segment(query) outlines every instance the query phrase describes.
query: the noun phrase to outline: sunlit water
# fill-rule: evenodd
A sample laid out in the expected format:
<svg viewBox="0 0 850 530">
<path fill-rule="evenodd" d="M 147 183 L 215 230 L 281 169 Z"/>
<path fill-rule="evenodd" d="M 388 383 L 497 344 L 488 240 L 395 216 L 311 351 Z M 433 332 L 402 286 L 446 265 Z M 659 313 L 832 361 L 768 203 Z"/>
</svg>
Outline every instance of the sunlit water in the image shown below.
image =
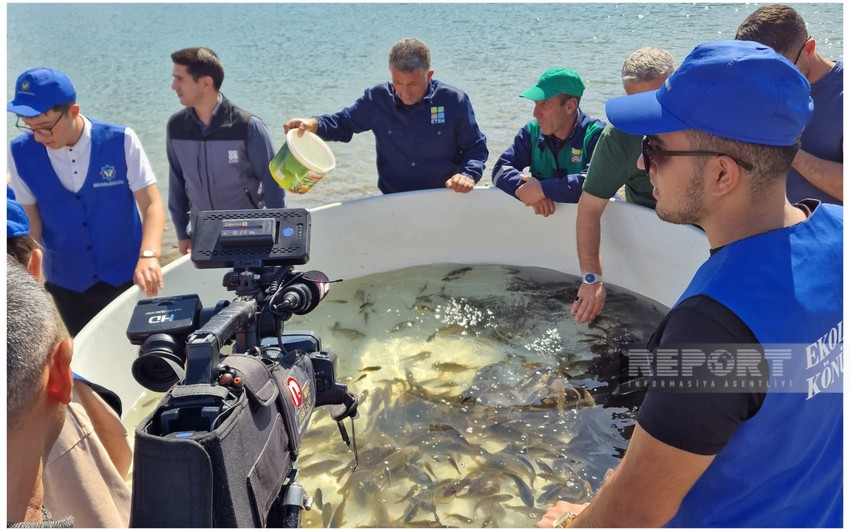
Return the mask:
<svg viewBox="0 0 850 530">
<path fill-rule="evenodd" d="M 219 54 L 227 72 L 221 90 L 232 101 L 262 118 L 269 128 L 276 149 L 284 142 L 282 125 L 288 118 L 334 112 L 353 103 L 370 86 L 388 80 L 387 53 L 394 42 L 403 37 L 418 37 L 430 45 L 435 78 L 467 91 L 490 152 L 482 183 L 489 183 L 493 165 L 521 127 L 532 117 L 533 103 L 517 95 L 533 84 L 542 71 L 555 66 L 576 69 L 587 86 L 581 104 L 585 113 L 605 120 L 604 101 L 624 94 L 620 78 L 623 60 L 638 47 L 657 46 L 668 49 L 678 64 L 697 43 L 734 38 L 736 28 L 758 4 L 626 2 L 620 3 L 349 3 L 76 3 L 15 3 L 7 5 L 6 90 L 10 101 L 16 77 L 27 68 L 44 65 L 65 71 L 74 83 L 83 114 L 134 128 L 148 155 L 164 199 L 169 194 L 165 135 L 167 119 L 181 107 L 171 87 L 171 52 L 189 46 L 209 46 Z M 374 139 L 372 134 L 359 134 L 349 143 L 331 143 L 338 167 L 305 195 L 288 194 L 286 206 L 308 208 L 377 194 Z M 833 60 L 843 58 L 843 3 L 792 3 L 804 18 L 821 54 Z M 164 243 L 165 250 L 175 247 L 176 235 L 168 218 Z M 8 114 L 6 132 L 10 139 L 18 134 L 13 114 Z M 81 35 L 96 35 L 96 44 Z"/>
<path fill-rule="evenodd" d="M 298 480 L 317 501 L 312 511 L 304 513 L 304 526 L 361 526 L 384 527 L 429 526 L 528 527 L 558 498 L 580 503 L 592 498 L 608 469 L 614 468 L 626 447 L 640 395 L 620 395 L 616 386 L 624 343 L 645 343 L 666 309 L 655 301 L 609 286 L 604 316 L 591 324 L 578 325 L 567 315 L 579 281 L 576 277 L 545 269 L 483 266 L 430 265 L 336 283 L 327 298 L 311 313 L 286 323 L 287 330 L 312 329 L 322 338 L 323 346 L 339 355 L 338 378 L 362 399 L 355 426 L 359 465 L 353 473 L 354 455 L 342 442 L 337 428 L 325 409 L 317 409 L 301 445 Z M 146 407 L 128 412 L 127 423 L 136 423 L 158 400 L 150 395 L 140 400 Z"/>
</svg>

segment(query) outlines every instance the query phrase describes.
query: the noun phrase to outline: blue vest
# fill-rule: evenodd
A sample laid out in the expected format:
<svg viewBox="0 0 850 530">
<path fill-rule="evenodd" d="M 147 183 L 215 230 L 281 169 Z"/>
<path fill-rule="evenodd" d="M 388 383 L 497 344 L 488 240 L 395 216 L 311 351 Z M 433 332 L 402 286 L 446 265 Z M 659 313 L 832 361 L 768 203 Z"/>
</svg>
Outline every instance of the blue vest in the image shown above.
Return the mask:
<svg viewBox="0 0 850 530">
<path fill-rule="evenodd" d="M 843 208 L 821 203 L 806 222 L 734 242 L 718 251 L 701 267 L 678 303 L 697 294 L 708 295 L 731 310 L 748 325 L 766 351 L 771 368 L 771 386 L 757 415 L 742 424 L 686 496 L 669 526 L 708 527 L 842 527 L 842 418 L 843 352 L 842 279 Z M 790 359 L 782 359 L 783 375 L 778 377 L 776 360 L 791 348 Z"/>
<path fill-rule="evenodd" d="M 36 197 L 42 225 L 42 241 L 45 247 L 44 260 L 44 271 L 47 281 L 80 293 L 100 281 L 116 286 L 132 279 L 138 259 L 141 242 L 141 222 L 134 198 L 127 181 L 127 167 L 125 156 L 123 127 L 92 120 L 90 164 L 83 187 L 76 193 L 67 190 L 59 180 L 49 160 L 46 147 L 38 143 L 31 134 L 20 135 L 11 142 L 11 150 L 20 176 Z"/>
</svg>

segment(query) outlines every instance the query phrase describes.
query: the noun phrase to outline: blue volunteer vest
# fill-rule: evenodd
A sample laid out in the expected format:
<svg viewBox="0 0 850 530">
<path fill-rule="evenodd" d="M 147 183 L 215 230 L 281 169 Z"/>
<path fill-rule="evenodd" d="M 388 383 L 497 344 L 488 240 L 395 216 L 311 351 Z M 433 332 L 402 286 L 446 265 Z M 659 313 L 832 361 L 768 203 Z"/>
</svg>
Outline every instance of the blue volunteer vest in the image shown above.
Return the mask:
<svg viewBox="0 0 850 530">
<path fill-rule="evenodd" d="M 124 145 L 124 127 L 91 120 L 91 154 L 89 167 L 83 187 L 76 193 L 67 190 L 61 183 L 52 167 L 45 147 L 37 142 L 31 134 L 20 135 L 11 142 L 11 150 L 20 176 L 36 197 L 42 224 L 42 241 L 45 247 L 43 268 L 47 281 L 80 293 L 100 281 L 116 286 L 132 279 L 138 258 L 141 241 L 141 222 L 133 194 L 128 185 Z"/>
<path fill-rule="evenodd" d="M 704 294 L 727 306 L 749 326 L 765 350 L 770 363 L 773 355 L 767 349 L 791 350 L 790 359 L 782 359 L 784 375 L 780 377 L 771 369 L 771 384 L 759 413 L 743 423 L 686 496 L 669 526 L 706 527 L 829 527 L 842 526 L 842 387 L 843 381 L 842 252 L 843 208 L 821 203 L 806 222 L 732 243 L 718 251 L 701 267 L 677 304 L 693 295 Z"/>
</svg>

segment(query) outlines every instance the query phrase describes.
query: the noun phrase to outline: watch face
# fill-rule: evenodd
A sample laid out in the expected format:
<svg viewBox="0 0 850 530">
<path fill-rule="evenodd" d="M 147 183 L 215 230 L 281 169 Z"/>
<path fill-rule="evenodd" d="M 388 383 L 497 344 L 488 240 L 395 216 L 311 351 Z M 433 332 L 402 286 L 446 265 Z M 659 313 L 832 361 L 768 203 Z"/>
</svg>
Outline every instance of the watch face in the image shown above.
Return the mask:
<svg viewBox="0 0 850 530">
<path fill-rule="evenodd" d="M 590 284 L 591 284 L 597 281 L 597 276 L 593 273 L 586 273 L 583 278 L 584 282 Z"/>
<path fill-rule="evenodd" d="M 153 257 L 155 257 L 155 252 L 152 250 L 144 250 L 141 255 L 146 258 Z"/>
</svg>

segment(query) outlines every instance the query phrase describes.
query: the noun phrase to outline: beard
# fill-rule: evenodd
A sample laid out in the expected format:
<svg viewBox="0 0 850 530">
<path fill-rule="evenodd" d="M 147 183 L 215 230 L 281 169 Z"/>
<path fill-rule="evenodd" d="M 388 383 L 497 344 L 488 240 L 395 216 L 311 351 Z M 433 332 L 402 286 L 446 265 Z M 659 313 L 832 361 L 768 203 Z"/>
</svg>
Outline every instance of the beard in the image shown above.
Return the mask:
<svg viewBox="0 0 850 530">
<path fill-rule="evenodd" d="M 679 207 L 675 207 L 675 205 L 665 204 L 670 202 L 669 197 L 666 202 L 660 194 L 656 206 L 656 213 L 661 220 L 675 224 L 694 224 L 698 225 L 700 219 L 704 217 L 706 208 L 703 200 L 705 192 L 703 178 L 703 165 L 697 164 L 689 179 L 681 198 Z"/>
</svg>

